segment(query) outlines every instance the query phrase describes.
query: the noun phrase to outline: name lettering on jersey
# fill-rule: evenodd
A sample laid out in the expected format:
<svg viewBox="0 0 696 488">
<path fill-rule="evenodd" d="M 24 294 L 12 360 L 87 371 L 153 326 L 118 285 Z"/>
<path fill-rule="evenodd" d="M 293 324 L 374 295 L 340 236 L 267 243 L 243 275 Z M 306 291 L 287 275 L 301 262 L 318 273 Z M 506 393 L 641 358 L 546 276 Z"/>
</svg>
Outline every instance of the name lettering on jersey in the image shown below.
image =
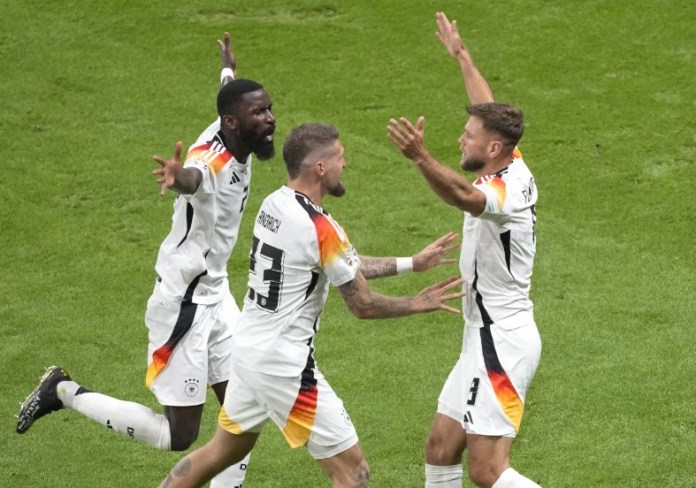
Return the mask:
<svg viewBox="0 0 696 488">
<path fill-rule="evenodd" d="M 274 233 L 277 233 L 282 223 L 282 221 L 263 211 L 261 211 L 257 218 L 257 223 L 268 230 Z"/>
<path fill-rule="evenodd" d="M 523 189 L 522 193 L 524 197 L 526 203 L 529 203 L 532 199 L 534 195 L 535 189 L 535 182 L 533 177 L 530 177 L 527 187 Z"/>
</svg>

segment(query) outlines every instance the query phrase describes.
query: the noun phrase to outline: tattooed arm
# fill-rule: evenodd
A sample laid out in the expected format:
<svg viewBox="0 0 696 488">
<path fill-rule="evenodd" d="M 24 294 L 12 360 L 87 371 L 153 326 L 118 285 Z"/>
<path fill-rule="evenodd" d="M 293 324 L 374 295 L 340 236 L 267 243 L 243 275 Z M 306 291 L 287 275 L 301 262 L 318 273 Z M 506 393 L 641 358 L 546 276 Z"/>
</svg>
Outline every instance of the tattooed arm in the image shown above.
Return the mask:
<svg viewBox="0 0 696 488">
<path fill-rule="evenodd" d="M 461 284 L 463 280 L 452 277 L 423 289 L 417 295 L 410 297 L 394 297 L 378 294 L 369 289 L 366 279 L 361 273 L 357 273 L 355 279 L 343 285 L 337 287 L 352 314 L 361 319 L 391 318 L 441 310 L 457 314 L 460 311 L 445 304 L 444 302 L 462 297 L 465 293 L 461 292 L 447 293 Z"/>
<path fill-rule="evenodd" d="M 364 256 L 360 255 L 361 265 L 360 270 L 365 278 L 369 279 L 393 276 L 397 275 L 396 261 L 396 257 L 386 257 L 384 258 Z"/>
<path fill-rule="evenodd" d="M 412 256 L 413 271 L 420 272 L 426 271 L 436 266 L 455 263 L 456 259 L 445 259 L 441 256 L 447 255 L 458 248 L 459 244 L 449 245 L 458 237 L 458 233 L 450 232 L 431 243 L 418 253 Z M 395 276 L 397 273 L 396 257 L 378 257 L 360 256 L 361 262 L 361 266 L 360 270 L 366 279 L 380 278 L 384 277 Z"/>
</svg>

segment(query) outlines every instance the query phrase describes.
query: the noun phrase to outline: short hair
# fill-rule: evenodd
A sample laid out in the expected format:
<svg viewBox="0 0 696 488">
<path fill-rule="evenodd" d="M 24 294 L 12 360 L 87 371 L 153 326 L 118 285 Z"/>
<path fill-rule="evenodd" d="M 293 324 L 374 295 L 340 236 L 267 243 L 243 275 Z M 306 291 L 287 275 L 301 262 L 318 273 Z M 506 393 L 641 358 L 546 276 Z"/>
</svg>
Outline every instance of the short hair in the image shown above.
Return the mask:
<svg viewBox="0 0 696 488">
<path fill-rule="evenodd" d="M 490 132 L 494 132 L 503 138 L 506 146 L 511 150 L 517 145 L 523 134 L 524 128 L 523 114 L 520 110 L 513 106 L 508 104 L 491 102 L 493 103 L 481 103 L 468 106 L 466 110 L 469 115 L 477 117 L 482 120 L 484 129 Z"/>
<path fill-rule="evenodd" d="M 254 92 L 265 88 L 256 81 L 245 79 L 235 79 L 222 86 L 218 93 L 217 100 L 217 108 L 219 116 L 230 114 L 235 111 L 237 105 L 246 93 Z"/>
<path fill-rule="evenodd" d="M 308 123 L 295 127 L 288 135 L 283 146 L 283 156 L 290 179 L 294 179 L 299 175 L 301 166 L 308 156 L 314 151 L 325 147 L 333 143 L 340 138 L 337 128 L 332 125 L 315 123 Z"/>
</svg>

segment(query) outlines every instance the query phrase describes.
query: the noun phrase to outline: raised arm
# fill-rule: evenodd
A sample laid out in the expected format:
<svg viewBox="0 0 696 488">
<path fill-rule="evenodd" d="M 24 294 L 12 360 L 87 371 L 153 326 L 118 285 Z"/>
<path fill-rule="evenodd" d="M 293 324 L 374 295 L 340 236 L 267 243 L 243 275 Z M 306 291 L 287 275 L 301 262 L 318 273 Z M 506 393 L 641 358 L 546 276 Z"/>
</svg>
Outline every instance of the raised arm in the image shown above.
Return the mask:
<svg viewBox="0 0 696 488">
<path fill-rule="evenodd" d="M 160 164 L 161 168 L 157 168 L 152 171 L 152 175 L 156 176 L 156 182 L 160 184 L 160 195 L 163 196 L 167 189 L 171 189 L 181 194 L 193 194 L 198 188 L 202 180 L 202 175 L 200 170 L 191 167 L 183 168 L 180 161 L 183 142 L 178 141 L 175 147 L 174 156 L 168 160 L 158 155 L 153 156 L 153 160 Z"/>
<path fill-rule="evenodd" d="M 360 270 L 366 279 L 379 278 L 393 276 L 409 271 L 423 272 L 437 266 L 452 264 L 456 263 L 456 259 L 446 259 L 442 256 L 449 254 L 459 248 L 459 244 L 450 245 L 458 237 L 458 233 L 450 232 L 431 243 L 415 255 L 406 258 L 386 257 L 378 257 L 360 256 L 361 264 Z"/>
<path fill-rule="evenodd" d="M 474 63 L 472 58 L 467 48 L 463 42 L 458 32 L 456 20 L 451 22 L 443 12 L 436 12 L 436 22 L 438 30 L 435 34 L 443 44 L 452 58 L 454 58 L 459 64 L 466 88 L 467 94 L 472 104 L 485 103 L 493 102 L 494 98 L 491 88 Z"/>
<path fill-rule="evenodd" d="M 390 118 L 388 129 L 388 137 L 404 156 L 413 161 L 433 191 L 446 203 L 477 216 L 481 214 L 485 208 L 486 199 L 484 194 L 473 186 L 464 176 L 437 161 L 424 146 L 424 118 L 420 116 L 415 127 L 407 119 L 402 117 L 399 121 Z"/>
<path fill-rule="evenodd" d="M 463 297 L 464 291 L 449 293 L 449 291 L 461 285 L 462 281 L 456 277 L 452 277 L 424 289 L 415 296 L 411 297 L 392 297 L 379 294 L 369 289 L 367 282 L 362 273 L 358 272 L 354 280 L 338 287 L 338 289 L 351 312 L 359 319 L 367 319 L 390 318 L 404 316 L 441 310 L 457 314 L 460 311 L 445 304 L 444 302 Z"/>
<path fill-rule="evenodd" d="M 223 86 L 236 78 L 236 57 L 231 48 L 230 33 L 225 32 L 222 40 L 217 40 L 221 56 L 221 86 Z"/>
</svg>

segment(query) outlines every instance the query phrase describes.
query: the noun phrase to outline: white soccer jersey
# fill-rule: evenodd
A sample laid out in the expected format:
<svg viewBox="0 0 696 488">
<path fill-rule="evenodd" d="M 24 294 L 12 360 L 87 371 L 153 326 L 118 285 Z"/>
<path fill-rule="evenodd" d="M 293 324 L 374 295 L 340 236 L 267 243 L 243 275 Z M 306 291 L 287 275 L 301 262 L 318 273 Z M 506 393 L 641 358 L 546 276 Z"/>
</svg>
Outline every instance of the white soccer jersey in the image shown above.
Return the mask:
<svg viewBox="0 0 696 488">
<path fill-rule="evenodd" d="M 360 266 L 360 260 L 342 228 L 326 211 L 314 204 L 303 194 L 284 186 L 265 199 L 256 218 L 252 248 L 250 254 L 249 288 L 244 303 L 241 317 L 234 330 L 233 362 L 244 368 L 261 373 L 280 376 L 297 376 L 309 365 L 313 366 L 313 338 L 319 328 L 319 318 L 327 297 L 329 285 L 340 286 L 354 279 Z"/>
<path fill-rule="evenodd" d="M 535 231 L 537 191 L 533 176 L 524 162 L 521 153 L 515 148 L 512 161 L 508 167 L 496 174 L 480 177 L 473 184 L 486 195 L 485 211 L 477 218 L 465 212 L 460 262 L 460 270 L 465 283 L 466 295 L 463 299 L 463 312 L 466 325 L 480 327 L 493 322 L 506 330 L 534 323 L 532 302 L 529 297 L 529 291 L 536 245 Z"/>
<path fill-rule="evenodd" d="M 164 294 L 174 300 L 186 299 L 199 304 L 211 304 L 219 301 L 225 288 L 229 287 L 227 276 L 227 263 L 236 242 L 249 188 L 251 176 L 251 156 L 244 162 L 237 161 L 224 145 L 219 130 L 219 119 L 202 133 L 197 142 L 189 148 L 184 167 L 193 167 L 201 171 L 203 178 L 197 191 L 191 195 L 179 195 L 174 202 L 174 211 L 171 231 L 161 245 L 156 265 L 156 269 L 161 281 L 161 288 Z"/>
</svg>

